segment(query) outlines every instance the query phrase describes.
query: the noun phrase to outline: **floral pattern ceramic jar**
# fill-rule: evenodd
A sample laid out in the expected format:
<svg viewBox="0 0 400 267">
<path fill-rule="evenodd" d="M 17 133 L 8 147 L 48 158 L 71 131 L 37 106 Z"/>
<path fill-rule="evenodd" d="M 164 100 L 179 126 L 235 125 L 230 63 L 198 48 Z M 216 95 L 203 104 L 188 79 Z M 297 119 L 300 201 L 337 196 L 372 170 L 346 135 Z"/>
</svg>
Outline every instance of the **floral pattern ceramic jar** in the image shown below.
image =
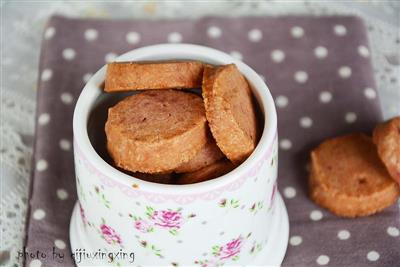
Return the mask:
<svg viewBox="0 0 400 267">
<path fill-rule="evenodd" d="M 277 189 L 277 119 L 273 100 L 265 83 L 250 67 L 222 52 L 201 46 L 181 44 L 170 44 L 146 47 L 129 52 L 116 59 L 122 61 L 136 60 L 189 59 L 200 60 L 214 64 L 222 64 L 235 63 L 250 83 L 264 115 L 264 130 L 260 141 L 252 155 L 236 169 L 221 177 L 201 183 L 188 185 L 166 185 L 146 182 L 127 175 L 114 168 L 101 158 L 92 145 L 88 132 L 90 112 L 101 97 L 106 97 L 100 88 L 105 76 L 105 67 L 99 70 L 86 85 L 79 98 L 74 115 L 74 153 L 78 196 L 79 200 L 75 208 L 71 221 L 70 232 L 72 251 L 78 253 L 84 251 L 94 257 L 76 260 L 77 265 L 96 264 L 119 266 L 128 264 L 141 265 L 185 266 L 194 265 L 205 267 L 210 266 L 266 264 L 279 265 L 285 253 L 288 236 L 288 220 L 285 207 Z M 107 257 L 100 257 L 100 252 Z M 95 257 L 93 252 L 99 252 Z"/>
</svg>

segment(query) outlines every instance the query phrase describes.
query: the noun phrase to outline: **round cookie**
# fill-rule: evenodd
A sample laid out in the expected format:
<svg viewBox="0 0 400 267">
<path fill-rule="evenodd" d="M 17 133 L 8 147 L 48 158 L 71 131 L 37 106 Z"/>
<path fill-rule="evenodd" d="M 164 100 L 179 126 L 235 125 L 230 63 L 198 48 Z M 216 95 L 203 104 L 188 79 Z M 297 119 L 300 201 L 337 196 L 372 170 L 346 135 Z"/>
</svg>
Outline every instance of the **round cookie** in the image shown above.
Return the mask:
<svg viewBox="0 0 400 267">
<path fill-rule="evenodd" d="M 106 76 L 104 90 L 107 92 L 115 92 L 137 90 L 172 89 L 195 88 L 200 87 L 202 82 L 203 66 L 205 65 L 199 61 L 145 61 L 143 62 L 114 62 L 107 64 Z"/>
<path fill-rule="evenodd" d="M 207 125 L 202 98 L 192 93 L 171 90 L 147 91 L 127 97 L 109 110 L 105 130 L 107 138 L 107 149 L 116 166 L 129 171 L 136 172 L 150 173 L 171 172 L 183 163 L 194 157 L 207 142 Z"/>
<path fill-rule="evenodd" d="M 213 164 L 209 165 L 206 167 L 194 172 L 182 174 L 177 180 L 177 184 L 189 184 L 201 182 L 219 177 L 229 172 L 234 169 L 234 165 L 228 160 L 227 159 L 223 159 Z"/>
<path fill-rule="evenodd" d="M 178 167 L 174 172 L 179 173 L 194 172 L 203 168 L 216 162 L 224 157 L 224 155 L 216 144 L 211 134 L 210 132 L 208 136 L 208 141 L 196 155 L 189 161 L 184 163 Z"/>
<path fill-rule="evenodd" d="M 311 152 L 311 158 L 312 162 L 309 183 L 310 195 L 312 200 L 321 206 L 326 208 L 337 215 L 345 217 L 350 217 L 365 216 L 373 214 L 389 206 L 395 202 L 399 195 L 400 191 L 399 187 L 392 179 L 378 157 L 374 144 L 370 138 L 362 134 L 353 134 L 331 139 L 324 142 Z"/>
<path fill-rule="evenodd" d="M 391 176 L 400 184 L 400 117 L 397 117 L 387 122 L 379 125 L 374 129 L 373 136 L 373 140 L 377 147 L 378 153 L 379 156 L 385 165 Z"/>
<path fill-rule="evenodd" d="M 234 64 L 215 67 L 205 65 L 203 77 L 202 93 L 205 105 L 207 119 L 212 133 L 221 151 L 235 164 L 239 164 L 245 160 L 252 152 L 256 145 L 258 135 L 257 130 L 257 122 L 256 113 L 251 90 L 247 81 Z"/>
</svg>

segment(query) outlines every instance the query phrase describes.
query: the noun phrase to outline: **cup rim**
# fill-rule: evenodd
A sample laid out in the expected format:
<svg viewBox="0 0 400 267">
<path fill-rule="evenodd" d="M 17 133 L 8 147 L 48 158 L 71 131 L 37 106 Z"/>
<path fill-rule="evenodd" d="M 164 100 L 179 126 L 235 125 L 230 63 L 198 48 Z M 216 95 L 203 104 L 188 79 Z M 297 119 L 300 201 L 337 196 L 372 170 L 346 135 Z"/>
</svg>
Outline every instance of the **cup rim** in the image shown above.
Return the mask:
<svg viewBox="0 0 400 267">
<path fill-rule="evenodd" d="M 225 64 L 234 63 L 249 82 L 262 110 L 264 111 L 264 126 L 262 135 L 255 149 L 247 159 L 232 171 L 217 178 L 198 183 L 182 185 L 161 184 L 145 181 L 126 174 L 112 166 L 102 159 L 100 155 L 96 152 L 89 139 L 87 128 L 90 113 L 96 100 L 103 91 L 100 87 L 104 81 L 106 69 L 106 64 L 98 70 L 85 85 L 78 99 L 74 110 L 73 123 L 74 150 L 80 150 L 88 161 L 92 163 L 104 176 L 115 181 L 118 181 L 130 187 L 134 184 L 140 185 L 138 190 L 143 190 L 155 193 L 172 195 L 189 194 L 205 192 L 224 186 L 242 177 L 254 166 L 261 160 L 267 150 L 269 150 L 274 141 L 277 129 L 277 118 L 274 101 L 268 87 L 258 74 L 251 68 L 243 62 L 221 51 L 208 47 L 192 44 L 157 44 L 132 50 L 123 54 L 116 58 L 116 61 L 170 59 L 178 57 L 184 59 L 197 59 L 202 58 L 209 61 L 215 61 L 219 64 Z"/>
</svg>

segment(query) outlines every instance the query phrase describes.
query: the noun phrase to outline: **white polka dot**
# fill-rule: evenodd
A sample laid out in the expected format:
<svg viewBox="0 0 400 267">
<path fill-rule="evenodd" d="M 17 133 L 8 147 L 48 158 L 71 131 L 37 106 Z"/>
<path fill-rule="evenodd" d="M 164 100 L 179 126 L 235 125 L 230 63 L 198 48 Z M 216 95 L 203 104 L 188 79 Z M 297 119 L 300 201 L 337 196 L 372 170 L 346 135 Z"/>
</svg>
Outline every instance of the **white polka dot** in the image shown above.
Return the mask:
<svg viewBox="0 0 400 267">
<path fill-rule="evenodd" d="M 298 26 L 295 26 L 291 28 L 291 33 L 292 37 L 297 38 L 301 38 L 304 34 L 304 30 L 303 28 Z"/>
<path fill-rule="evenodd" d="M 310 128 L 312 126 L 313 122 L 311 118 L 309 117 L 302 117 L 299 122 L 301 127 L 304 128 Z"/>
<path fill-rule="evenodd" d="M 305 83 L 308 79 L 308 74 L 304 71 L 298 71 L 296 72 L 295 73 L 294 78 L 296 82 L 301 83 Z"/>
<path fill-rule="evenodd" d="M 42 262 L 38 259 L 36 259 L 32 260 L 29 264 L 29 267 L 40 267 L 42 266 Z"/>
<path fill-rule="evenodd" d="M 362 45 L 361 45 L 359 46 L 358 47 L 358 51 L 359 55 L 361 55 L 363 57 L 369 57 L 370 54 L 368 48 L 366 46 Z"/>
<path fill-rule="evenodd" d="M 325 47 L 321 46 L 319 46 L 315 48 L 314 51 L 315 56 L 320 59 L 324 58 L 328 55 L 328 51 Z"/>
<path fill-rule="evenodd" d="M 387 232 L 390 236 L 397 237 L 400 235 L 400 233 L 399 229 L 393 226 L 391 226 L 387 228 Z"/>
<path fill-rule="evenodd" d="M 330 259 L 328 256 L 324 255 L 320 255 L 317 259 L 316 261 L 318 265 L 325 265 L 329 263 Z"/>
<path fill-rule="evenodd" d="M 283 190 L 285 191 L 283 192 L 285 197 L 289 199 L 294 198 L 296 195 L 296 189 L 292 187 L 287 187 Z"/>
<path fill-rule="evenodd" d="M 117 56 L 118 55 L 112 52 L 111 52 L 106 54 L 104 59 L 106 63 L 109 63 L 114 61 Z"/>
<path fill-rule="evenodd" d="M 68 192 L 64 189 L 57 189 L 56 193 L 58 198 L 61 200 L 64 200 L 68 198 Z"/>
<path fill-rule="evenodd" d="M 343 66 L 339 68 L 338 73 L 341 78 L 349 78 L 351 76 L 352 72 L 351 68 L 347 66 Z"/>
<path fill-rule="evenodd" d="M 173 43 L 180 43 L 182 40 L 183 39 L 181 34 L 178 32 L 173 32 L 168 35 L 168 42 Z"/>
<path fill-rule="evenodd" d="M 259 42 L 262 38 L 262 32 L 258 29 L 253 29 L 248 32 L 248 37 L 251 42 Z"/>
<path fill-rule="evenodd" d="M 319 98 L 320 102 L 325 103 L 329 103 L 332 99 L 332 94 L 330 92 L 326 91 L 322 91 L 319 96 Z"/>
<path fill-rule="evenodd" d="M 211 38 L 219 38 L 222 34 L 222 32 L 220 28 L 216 26 L 210 26 L 207 31 L 208 36 Z"/>
<path fill-rule="evenodd" d="M 346 240 L 350 238 L 350 232 L 346 230 L 340 230 L 337 235 L 340 240 Z"/>
<path fill-rule="evenodd" d="M 280 148 L 283 150 L 289 150 L 292 146 L 292 144 L 290 140 L 288 139 L 282 139 L 280 142 Z"/>
<path fill-rule="evenodd" d="M 230 55 L 236 59 L 241 60 L 242 60 L 243 57 L 241 53 L 237 51 L 232 51 L 231 50 Z"/>
<path fill-rule="evenodd" d="M 85 75 L 84 73 L 83 80 L 86 84 L 88 81 L 89 81 L 93 74 L 91 73 L 86 73 Z"/>
<path fill-rule="evenodd" d="M 365 88 L 364 91 L 364 96 L 369 99 L 375 99 L 376 97 L 376 91 L 374 89 L 370 88 Z"/>
<path fill-rule="evenodd" d="M 33 218 L 36 220 L 42 220 L 46 215 L 45 211 L 41 209 L 36 209 L 33 213 Z"/>
<path fill-rule="evenodd" d="M 47 81 L 50 80 L 53 74 L 52 70 L 50 69 L 44 69 L 42 72 L 41 76 L 41 80 L 43 81 Z"/>
<path fill-rule="evenodd" d="M 60 97 L 61 101 L 65 104 L 71 104 L 73 100 L 73 98 L 72 94 L 68 93 L 69 92 L 65 92 L 61 94 Z"/>
<path fill-rule="evenodd" d="M 43 113 L 38 117 L 38 121 L 39 125 L 45 125 L 49 123 L 50 119 L 50 115 L 47 113 Z"/>
<path fill-rule="evenodd" d="M 321 211 L 317 210 L 313 210 L 310 214 L 310 219 L 314 221 L 318 221 L 322 219 L 323 215 Z"/>
<path fill-rule="evenodd" d="M 368 251 L 367 258 L 370 261 L 376 261 L 378 260 L 380 256 L 378 252 L 374 251 L 370 251 L 369 253 Z"/>
<path fill-rule="evenodd" d="M 289 241 L 290 245 L 295 246 L 297 246 L 301 244 L 302 242 L 302 237 L 300 236 L 292 236 Z"/>
<path fill-rule="evenodd" d="M 275 101 L 276 105 L 280 108 L 286 107 L 288 104 L 288 98 L 286 96 L 280 95 L 276 97 Z"/>
<path fill-rule="evenodd" d="M 48 28 L 47 28 L 44 34 L 44 38 L 47 40 L 52 38 L 55 35 L 56 31 L 54 27 L 50 27 Z"/>
<path fill-rule="evenodd" d="M 354 123 L 357 119 L 357 115 L 353 112 L 349 112 L 345 114 L 345 121 L 348 123 Z"/>
<path fill-rule="evenodd" d="M 135 32 L 130 32 L 126 34 L 126 41 L 130 44 L 136 44 L 140 42 L 141 37 L 139 33 Z"/>
<path fill-rule="evenodd" d="M 98 31 L 94 29 L 87 29 L 84 34 L 85 39 L 88 41 L 93 41 L 97 39 L 98 35 Z"/>
<path fill-rule="evenodd" d="M 271 57 L 274 62 L 278 63 L 282 62 L 285 58 L 285 54 L 282 50 L 276 49 L 271 52 Z"/>
<path fill-rule="evenodd" d="M 70 150 L 71 146 L 71 144 L 69 140 L 65 139 L 61 139 L 59 142 L 59 145 L 61 149 L 66 151 Z"/>
<path fill-rule="evenodd" d="M 67 48 L 63 50 L 62 54 L 64 59 L 69 61 L 74 59 L 76 55 L 76 53 L 74 49 L 70 48 Z"/>
<path fill-rule="evenodd" d="M 60 239 L 56 239 L 54 242 L 54 245 L 59 249 L 65 249 L 66 247 L 66 245 L 64 241 Z"/>
<path fill-rule="evenodd" d="M 43 171 L 47 169 L 48 168 L 48 164 L 46 160 L 42 159 L 41 159 L 37 161 L 36 166 L 36 170 L 39 171 Z"/>
<path fill-rule="evenodd" d="M 333 29 L 334 29 L 334 33 L 339 36 L 343 36 L 346 35 L 347 31 L 346 27 L 343 25 L 335 25 Z"/>
</svg>

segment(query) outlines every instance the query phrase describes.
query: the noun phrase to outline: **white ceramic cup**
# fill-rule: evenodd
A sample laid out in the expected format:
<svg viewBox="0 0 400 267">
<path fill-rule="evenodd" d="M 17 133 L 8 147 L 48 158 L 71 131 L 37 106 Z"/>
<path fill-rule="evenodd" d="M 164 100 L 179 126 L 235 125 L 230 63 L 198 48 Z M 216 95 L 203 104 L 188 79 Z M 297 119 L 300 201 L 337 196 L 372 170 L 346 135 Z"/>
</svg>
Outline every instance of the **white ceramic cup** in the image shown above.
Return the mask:
<svg viewBox="0 0 400 267">
<path fill-rule="evenodd" d="M 193 59 L 215 64 L 224 64 L 235 63 L 250 84 L 264 116 L 264 127 L 262 136 L 255 150 L 248 159 L 231 172 L 218 178 L 196 184 L 182 185 L 169 185 L 146 182 L 123 173 L 106 162 L 96 151 L 89 137 L 92 123 L 89 123 L 91 113 L 100 100 L 109 97 L 101 88 L 105 78 L 106 67 L 102 67 L 89 81 L 84 88 L 76 104 L 73 121 L 75 166 L 78 196 L 79 200 L 74 209 L 70 226 L 70 234 L 71 246 L 78 265 L 110 265 L 114 266 L 130 264 L 144 266 L 180 266 L 195 265 L 202 266 L 241 265 L 280 265 L 286 251 L 289 229 L 286 208 L 276 188 L 277 170 L 277 120 L 274 102 L 266 85 L 257 73 L 244 63 L 218 50 L 190 44 L 162 44 L 137 49 L 120 56 L 117 61 L 161 60 L 172 59 Z M 98 133 L 103 132 L 102 124 Z"/>
</svg>

